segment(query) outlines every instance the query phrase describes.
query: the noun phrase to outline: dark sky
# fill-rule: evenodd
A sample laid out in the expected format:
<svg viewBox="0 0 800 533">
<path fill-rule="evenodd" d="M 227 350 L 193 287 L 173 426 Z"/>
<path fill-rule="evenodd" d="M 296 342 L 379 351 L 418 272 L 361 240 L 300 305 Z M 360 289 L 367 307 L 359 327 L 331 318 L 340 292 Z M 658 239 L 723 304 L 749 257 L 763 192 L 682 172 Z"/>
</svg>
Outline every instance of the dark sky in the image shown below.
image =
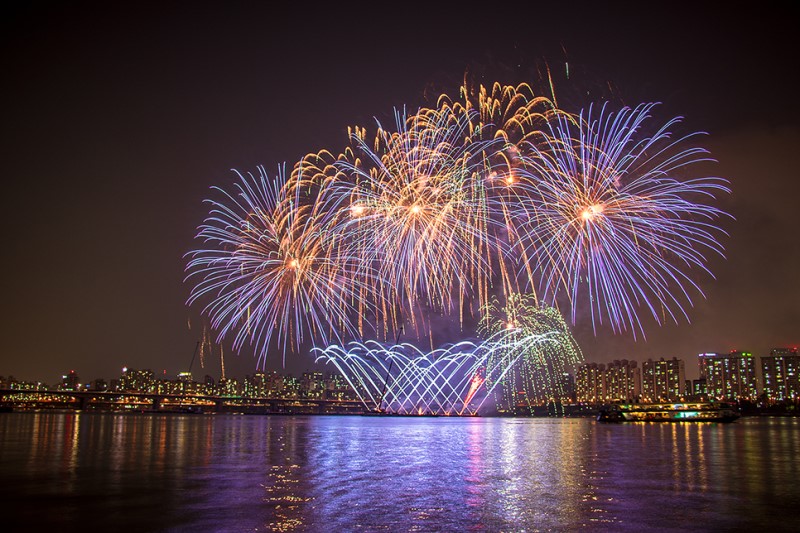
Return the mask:
<svg viewBox="0 0 800 533">
<path fill-rule="evenodd" d="M 196 229 L 206 215 L 209 186 L 231 184 L 233 168 L 253 172 L 258 164 L 272 171 L 285 161 L 289 167 L 305 153 L 345 147 L 347 125 L 373 126 L 375 117 L 386 119 L 394 106 L 419 107 L 426 95 L 439 90 L 455 94 L 466 70 L 484 75 L 485 83 L 538 82 L 545 63 L 559 70 L 568 61 L 572 78 L 556 80 L 556 97 L 574 111 L 607 95 L 628 105 L 657 100 L 664 119 L 681 115 L 688 130 L 709 132 L 703 144 L 718 161 L 708 172 L 729 179 L 733 193 L 720 204 L 737 219 L 726 223 L 726 259 L 712 258 L 709 266 L 718 279 L 702 281 L 706 299 L 698 298 L 689 323 L 648 328 L 646 342 L 601 330 L 594 336 L 584 319 L 574 331 L 588 361 L 681 357 L 695 378 L 697 352 L 741 349 L 764 355 L 773 347 L 800 344 L 800 238 L 797 234 L 798 164 L 797 29 L 800 25 L 796 2 L 766 2 L 751 11 L 697 3 L 559 2 L 490 3 L 477 10 L 460 3 L 447 8 L 425 3 L 330 4 L 330 9 L 305 2 L 8 2 L 2 6 L 2 89 L 3 239 L 0 375 L 53 383 L 72 368 L 85 380 L 117 377 L 122 367 L 147 368 L 172 376 L 188 367 L 203 323 L 198 311 L 185 306 L 184 254 L 193 248 Z M 256 369 L 253 353 L 225 351 L 226 374 L 242 378 Z M 219 375 L 218 359 L 194 362 L 194 375 Z M 286 371 L 301 371 L 312 366 L 310 355 L 290 356 Z M 278 355 L 268 364 L 280 369 Z"/>
</svg>

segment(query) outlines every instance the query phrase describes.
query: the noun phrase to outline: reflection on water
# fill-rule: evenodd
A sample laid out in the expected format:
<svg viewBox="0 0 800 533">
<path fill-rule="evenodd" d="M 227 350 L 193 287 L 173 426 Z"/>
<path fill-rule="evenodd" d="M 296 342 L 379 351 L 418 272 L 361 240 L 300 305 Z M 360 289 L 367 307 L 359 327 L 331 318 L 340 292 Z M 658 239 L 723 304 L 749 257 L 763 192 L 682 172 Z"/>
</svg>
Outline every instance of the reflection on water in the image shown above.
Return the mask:
<svg viewBox="0 0 800 533">
<path fill-rule="evenodd" d="M 732 424 L 599 424 L 589 419 L 411 418 L 407 417 L 179 415 L 39 412 L 0 414 L 0 517 L 14 530 L 33 525 L 68 532 L 104 526 L 116 531 L 612 531 L 755 530 L 796 531 L 798 523 L 800 456 L 800 421 L 787 418 L 742 419 Z"/>
</svg>

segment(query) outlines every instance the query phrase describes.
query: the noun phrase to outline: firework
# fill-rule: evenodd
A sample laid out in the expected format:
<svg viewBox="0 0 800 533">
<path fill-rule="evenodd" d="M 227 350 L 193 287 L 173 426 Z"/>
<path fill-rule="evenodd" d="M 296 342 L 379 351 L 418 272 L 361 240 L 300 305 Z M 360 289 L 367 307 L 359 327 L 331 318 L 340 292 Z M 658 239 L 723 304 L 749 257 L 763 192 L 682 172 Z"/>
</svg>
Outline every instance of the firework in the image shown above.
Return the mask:
<svg viewBox="0 0 800 533">
<path fill-rule="evenodd" d="M 437 102 L 439 108 L 450 108 L 456 113 L 462 113 L 468 118 L 470 125 L 470 133 L 485 138 L 498 138 L 503 140 L 504 144 L 518 146 L 530 135 L 539 131 L 559 111 L 550 99 L 541 95 L 537 95 L 530 85 L 523 83 L 515 86 L 505 85 L 494 82 L 490 89 L 482 84 L 471 83 L 467 78 L 459 89 L 459 99 L 454 99 L 445 94 L 440 95 Z"/>
<path fill-rule="evenodd" d="M 454 113 L 461 114 L 468 120 L 471 134 L 480 139 L 491 139 L 495 141 L 482 154 L 484 194 L 483 199 L 490 222 L 488 226 L 494 246 L 490 259 L 495 261 L 498 270 L 504 274 L 499 279 L 503 294 L 510 295 L 523 289 L 516 278 L 509 274 L 511 255 L 508 251 L 516 247 L 515 252 L 521 255 L 515 262 L 527 268 L 527 279 L 532 278 L 535 258 L 527 256 L 528 248 L 515 246 L 520 240 L 519 229 L 515 217 L 520 205 L 526 205 L 529 201 L 525 185 L 521 180 L 520 171 L 525 161 L 523 155 L 530 145 L 529 140 L 541 138 L 542 130 L 549 128 L 548 124 L 560 116 L 570 116 L 555 106 L 555 101 L 536 93 L 530 85 L 524 83 L 514 86 L 493 83 L 490 89 L 482 84 L 471 83 L 466 77 L 459 93 L 460 100 L 453 100 L 447 95 L 440 96 L 438 103 L 442 109 L 452 109 Z M 485 294 L 479 301 L 482 306 L 489 304 Z"/>
<path fill-rule="evenodd" d="M 560 403 L 569 396 L 563 378 L 566 372 L 582 362 L 582 354 L 561 314 L 557 309 L 541 304 L 534 294 L 513 293 L 507 296 L 502 304 L 496 297 L 482 310 L 481 334 L 491 338 L 505 333 L 506 344 L 491 354 L 488 364 L 495 364 L 495 360 L 508 358 L 503 349 L 509 349 L 518 356 L 518 362 L 498 381 L 492 381 L 498 377 L 489 375 L 486 385 L 493 387 L 499 384 L 497 399 L 499 409 L 508 412 L 514 412 L 521 400 L 529 410 L 534 403 Z M 543 339 L 547 342 L 530 342 L 530 339 Z M 524 391 L 524 398 L 519 397 L 519 391 Z"/>
<path fill-rule="evenodd" d="M 189 254 L 187 280 L 195 281 L 188 304 L 207 299 L 203 309 L 221 338 L 233 334 L 233 347 L 238 350 L 246 341 L 254 346 L 261 359 L 265 358 L 273 335 L 284 349 L 296 347 L 307 334 L 320 343 L 339 339 L 341 332 L 352 332 L 352 301 L 358 289 L 349 271 L 353 263 L 326 233 L 313 206 L 300 197 L 300 189 L 288 187 L 282 168 L 275 179 L 269 179 L 263 168 L 259 168 L 259 176 L 240 174 L 234 194 L 215 188 L 222 196 L 222 200 L 209 200 L 212 210 L 196 236 L 208 247 Z"/>
<path fill-rule="evenodd" d="M 464 341 L 426 352 L 408 343 L 386 346 L 376 341 L 352 342 L 345 346 L 334 345 L 324 348 L 313 348 L 317 361 L 333 365 L 345 378 L 358 395 L 367 410 L 395 414 L 473 415 L 478 413 L 497 385 L 506 382 L 506 377 L 520 360 L 540 346 L 556 344 L 560 341 L 551 331 L 538 334 L 501 330 L 482 342 Z"/>
<path fill-rule="evenodd" d="M 521 173 L 531 194 L 529 206 L 520 206 L 516 220 L 530 257 L 536 257 L 540 271 L 540 295 L 553 301 L 562 287 L 571 302 L 573 323 L 578 310 L 588 305 L 594 327 L 607 321 L 615 332 L 645 333 L 638 312 L 644 307 L 660 325 L 667 316 L 677 321 L 677 314 L 687 318 L 684 303 L 691 303 L 691 292 L 703 293 L 689 275 L 693 269 L 708 275 L 706 252 L 723 255 L 717 239 L 723 233 L 714 223 L 725 214 L 708 203 L 718 194 L 729 192 L 724 180 L 716 178 L 678 179 L 690 166 L 709 159 L 705 150 L 697 147 L 683 148 L 695 134 L 674 139 L 669 131 L 680 119 L 669 120 L 651 136 L 642 135 L 642 128 L 655 104 L 644 104 L 632 109 L 627 107 L 615 114 L 603 106 L 596 117 L 593 107 L 575 119 L 560 115 L 550 122 L 548 131 L 535 140 L 526 140 L 527 154 Z"/>
<path fill-rule="evenodd" d="M 414 402 L 405 388 L 386 392 L 395 408 L 411 410 L 411 404 L 441 411 L 463 410 L 508 375 L 510 383 L 522 383 L 536 397 L 560 398 L 562 370 L 581 357 L 558 310 L 565 294 L 574 324 L 581 309 L 588 308 L 594 327 L 608 323 L 614 332 L 645 333 L 639 314 L 644 310 L 660 323 L 667 317 L 677 320 L 699 287 L 693 280 L 695 270 L 708 274 L 706 253 L 722 254 L 716 222 L 725 213 L 709 205 L 717 194 L 728 192 L 724 180 L 713 178 L 680 179 L 694 164 L 708 160 L 705 150 L 687 145 L 694 135 L 673 139 L 670 130 L 679 120 L 668 121 L 652 137 L 641 134 L 654 104 L 610 112 L 606 108 L 570 116 L 526 85 L 473 87 L 465 82 L 457 102 L 442 94 L 436 105 L 410 114 L 396 110 L 391 129 L 379 124 L 372 138 L 362 126 L 349 129 L 349 145 L 341 154 L 324 150 L 303 157 L 287 178 L 282 170 L 271 180 L 260 167 L 257 176 L 240 174 L 234 191 L 209 202 L 212 210 L 196 235 L 205 245 L 189 255 L 187 279 L 194 283 L 188 303 L 202 302 L 219 339 L 232 335 L 235 350 L 251 343 L 263 362 L 271 344 L 294 350 L 306 340 L 342 370 L 355 376 L 368 402 L 376 402 L 374 387 L 395 362 L 403 370 L 394 377 L 413 385 Z M 432 316 L 458 316 L 463 328 L 466 312 L 480 315 L 482 335 L 494 341 L 437 352 L 437 364 L 426 362 L 430 355 L 405 347 L 398 352 L 368 344 L 368 335 L 397 340 L 407 323 L 418 338 L 429 337 L 433 348 Z M 477 367 L 460 360 L 467 354 L 486 358 Z M 439 403 L 425 403 L 424 394 L 433 394 Z M 382 364 L 366 364 L 364 357 Z"/>
<path fill-rule="evenodd" d="M 321 211 L 341 213 L 334 223 L 334 233 L 347 236 L 352 254 L 359 257 L 362 264 L 373 265 L 378 273 L 378 283 L 373 294 L 377 302 L 389 302 L 414 320 L 420 308 L 446 314 L 463 309 L 464 303 L 476 293 L 486 294 L 493 272 L 490 256 L 496 247 L 491 241 L 490 220 L 482 177 L 485 153 L 501 145 L 495 141 L 481 141 L 470 136 L 468 122 L 447 108 L 421 110 L 410 116 L 396 111 L 395 118 L 396 132 L 379 127 L 373 143 L 367 142 L 364 130 L 354 133 L 352 150 L 325 167 L 322 172 L 334 176 L 317 181 L 325 184 L 320 195 Z M 384 316 L 395 316 L 390 310 Z"/>
</svg>

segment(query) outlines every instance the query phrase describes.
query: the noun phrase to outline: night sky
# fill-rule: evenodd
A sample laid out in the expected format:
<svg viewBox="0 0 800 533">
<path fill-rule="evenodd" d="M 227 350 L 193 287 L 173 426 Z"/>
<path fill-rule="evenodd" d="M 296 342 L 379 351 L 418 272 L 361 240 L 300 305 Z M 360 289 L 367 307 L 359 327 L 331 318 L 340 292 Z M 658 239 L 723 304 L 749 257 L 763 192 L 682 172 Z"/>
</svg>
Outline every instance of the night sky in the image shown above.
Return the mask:
<svg viewBox="0 0 800 533">
<path fill-rule="evenodd" d="M 375 117 L 387 122 L 395 106 L 420 107 L 431 94 L 456 94 L 467 70 L 487 84 L 541 83 L 545 65 L 552 67 L 557 103 L 573 112 L 607 97 L 620 106 L 657 101 L 661 120 L 683 115 L 685 131 L 707 131 L 701 143 L 718 162 L 702 169 L 729 180 L 733 192 L 717 204 L 736 218 L 724 221 L 726 258 L 710 257 L 709 266 L 717 279 L 701 279 L 706 298 L 697 297 L 688 323 L 648 326 L 646 341 L 600 329 L 595 337 L 585 316 L 578 319 L 574 332 L 588 362 L 678 356 L 686 361 L 687 377 L 695 377 L 697 353 L 741 349 L 765 356 L 771 348 L 800 344 L 800 240 L 797 221 L 800 176 L 796 160 L 800 139 L 796 84 L 800 19 L 795 2 L 767 2 L 752 10 L 718 9 L 689 2 L 487 3 L 482 10 L 408 3 L 332 4 L 329 10 L 304 2 L 8 2 L 2 7 L 3 184 L 2 339 L 0 346 L 0 375 L 54 383 L 72 368 L 85 380 L 119 377 L 122 367 L 149 368 L 170 378 L 188 368 L 204 322 L 198 309 L 186 307 L 185 254 L 196 246 L 194 237 L 207 212 L 211 185 L 228 186 L 235 177 L 231 170 L 252 171 L 263 164 L 268 172 L 324 148 L 337 152 L 345 146 L 348 125 L 374 126 Z M 226 375 L 241 378 L 255 371 L 256 360 L 247 348 L 237 355 L 225 346 Z M 268 358 L 267 367 L 296 373 L 314 367 L 310 354 L 289 356 L 284 370 L 278 353 Z M 194 377 L 220 376 L 219 359 L 194 361 Z"/>
</svg>

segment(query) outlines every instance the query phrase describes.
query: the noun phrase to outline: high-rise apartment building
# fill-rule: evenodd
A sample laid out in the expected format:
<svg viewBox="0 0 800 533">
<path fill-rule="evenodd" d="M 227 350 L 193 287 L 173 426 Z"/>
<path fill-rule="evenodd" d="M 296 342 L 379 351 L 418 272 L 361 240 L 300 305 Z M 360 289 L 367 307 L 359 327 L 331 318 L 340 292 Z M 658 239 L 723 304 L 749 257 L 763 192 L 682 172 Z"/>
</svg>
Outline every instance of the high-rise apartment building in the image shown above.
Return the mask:
<svg viewBox="0 0 800 533">
<path fill-rule="evenodd" d="M 244 387 L 234 378 L 221 377 L 218 382 L 217 389 L 217 394 L 224 396 L 238 396 L 243 394 Z"/>
<path fill-rule="evenodd" d="M 675 357 L 666 361 L 663 357 L 656 361 L 649 359 L 642 364 L 642 396 L 644 401 L 651 401 L 655 402 L 665 400 L 673 401 L 681 399 L 685 394 L 685 372 L 684 361 Z"/>
<path fill-rule="evenodd" d="M 319 399 L 324 398 L 325 387 L 324 382 L 324 377 L 322 372 L 305 372 L 301 375 L 300 382 L 300 391 L 303 398 L 315 398 Z"/>
<path fill-rule="evenodd" d="M 706 377 L 706 385 L 709 398 L 721 400 L 755 400 L 757 396 L 756 375 L 756 361 L 751 352 L 737 351 L 732 351 L 728 354 L 712 353 L 703 353 L 698 355 L 701 372 L 701 377 Z"/>
<path fill-rule="evenodd" d="M 762 383 L 763 391 L 768 401 L 795 401 L 800 399 L 800 355 L 798 355 L 797 348 L 776 348 L 771 351 L 769 356 L 761 357 Z"/>
<path fill-rule="evenodd" d="M 585 363 L 577 368 L 575 377 L 576 399 L 578 403 L 587 403 L 591 404 L 602 403 L 605 396 L 603 376 L 605 365 L 596 363 Z"/>
<path fill-rule="evenodd" d="M 638 399 L 641 393 L 641 370 L 638 366 L 636 361 L 615 360 L 607 364 L 603 374 L 604 388 L 604 402 L 629 402 Z"/>
<path fill-rule="evenodd" d="M 708 396 L 707 387 L 707 382 L 705 377 L 701 377 L 692 381 L 691 392 L 691 396 L 698 399 L 700 398 L 704 398 Z M 687 390 L 687 395 L 689 392 Z"/>
<path fill-rule="evenodd" d="M 123 368 L 123 372 L 119 379 L 119 390 L 130 392 L 139 392 L 148 393 L 155 392 L 155 375 L 153 371 L 149 369 L 137 370 L 135 369 Z"/>
<path fill-rule="evenodd" d="M 560 377 L 558 385 L 561 396 L 560 399 L 562 403 L 570 403 L 574 402 L 576 398 L 575 387 L 575 380 L 573 375 L 567 372 L 563 372 Z"/>
<path fill-rule="evenodd" d="M 267 374 L 263 372 L 257 372 L 252 375 L 246 375 L 244 382 L 243 394 L 248 397 L 255 398 L 261 398 L 268 397 L 270 392 L 269 381 Z"/>
<path fill-rule="evenodd" d="M 576 400 L 581 403 L 597 404 L 602 403 L 634 401 L 638 399 L 641 393 L 641 372 L 636 361 L 623 359 L 613 361 L 607 364 L 587 363 L 577 368 L 575 379 Z"/>
<path fill-rule="evenodd" d="M 61 390 L 77 391 L 80 387 L 80 380 L 78 375 L 75 370 L 71 370 L 68 374 L 62 376 L 62 382 L 60 386 Z"/>
<path fill-rule="evenodd" d="M 698 354 L 698 364 L 700 376 L 700 379 L 707 379 L 708 375 L 708 360 L 719 357 L 724 357 L 724 354 L 715 352 L 707 352 Z"/>
</svg>

